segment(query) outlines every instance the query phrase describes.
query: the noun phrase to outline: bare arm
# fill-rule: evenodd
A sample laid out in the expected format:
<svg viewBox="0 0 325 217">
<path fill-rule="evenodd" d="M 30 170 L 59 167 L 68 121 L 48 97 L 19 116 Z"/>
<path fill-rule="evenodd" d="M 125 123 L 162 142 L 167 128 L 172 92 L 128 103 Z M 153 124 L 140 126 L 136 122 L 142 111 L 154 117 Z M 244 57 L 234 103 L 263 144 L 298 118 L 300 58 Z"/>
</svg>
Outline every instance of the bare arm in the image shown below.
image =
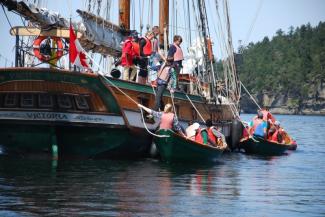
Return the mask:
<svg viewBox="0 0 325 217">
<path fill-rule="evenodd" d="M 137 104 L 138 107 L 141 108 L 150 114 L 152 114 L 152 110 L 151 109 L 144 106 L 140 104 Z"/>
</svg>

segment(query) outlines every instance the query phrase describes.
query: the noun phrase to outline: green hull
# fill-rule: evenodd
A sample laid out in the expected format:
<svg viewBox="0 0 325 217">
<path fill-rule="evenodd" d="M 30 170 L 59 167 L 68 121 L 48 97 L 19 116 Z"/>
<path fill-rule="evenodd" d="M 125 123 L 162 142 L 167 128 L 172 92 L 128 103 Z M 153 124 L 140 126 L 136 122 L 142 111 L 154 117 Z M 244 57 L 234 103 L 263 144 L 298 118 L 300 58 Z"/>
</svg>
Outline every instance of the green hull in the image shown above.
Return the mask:
<svg viewBox="0 0 325 217">
<path fill-rule="evenodd" d="M 51 127 L 45 126 L 26 125 L 6 124 L 2 124 L 0 128 L 0 137 L 1 139 L 0 144 L 3 154 L 15 154 L 21 156 L 32 154 L 30 153 L 37 154 L 45 154 L 51 156 L 52 142 L 52 131 Z"/>
<path fill-rule="evenodd" d="M 223 151 L 223 149 L 221 149 L 205 145 L 200 144 L 191 140 L 185 138 L 176 134 L 170 130 L 162 130 L 157 131 L 157 135 L 169 136 L 167 137 L 154 137 L 154 140 L 160 155 L 163 160 L 167 162 L 191 162 L 196 163 L 211 162 L 215 162 L 219 158 Z"/>
<path fill-rule="evenodd" d="M 285 154 L 284 153 L 287 149 L 288 151 L 289 146 L 288 145 L 270 142 L 263 139 L 262 138 L 254 137 L 255 138 L 251 138 L 240 143 L 240 148 L 244 149 L 246 153 L 253 154 L 268 156 L 273 156 Z"/>
<path fill-rule="evenodd" d="M 119 105 L 112 93 L 105 85 L 100 77 L 94 75 L 90 76 L 79 73 L 48 69 L 34 68 L 0 69 L 0 84 L 15 81 L 44 81 L 74 84 L 89 89 L 98 95 L 106 106 L 109 112 L 105 114 L 100 114 L 84 112 L 79 113 L 68 111 L 63 112 L 54 110 L 48 111 L 16 108 L 12 109 L 8 108 L 1 108 L 2 103 L 0 99 L 0 121 L 1 125 L 0 130 L 0 154 L 6 154 L 22 156 L 35 156 L 43 154 L 49 157 L 76 157 L 80 158 L 115 157 L 126 155 L 138 154 L 137 151 L 141 152 L 145 149 L 137 146 L 129 148 L 131 139 L 130 130 L 125 123 L 123 115 Z M 62 117 L 67 116 L 65 120 L 56 119 L 59 112 Z M 43 118 L 42 114 L 55 114 L 52 116 Z M 85 118 L 81 119 L 72 118 L 78 116 Z M 56 92 L 63 91 L 57 88 Z"/>
<path fill-rule="evenodd" d="M 7 124 L 4 126 L 0 127 L 0 144 L 3 154 L 14 155 L 21 157 L 26 157 L 38 155 L 43 157 L 54 158 L 58 153 L 59 158 L 101 158 L 106 156 L 110 151 L 114 151 L 118 156 L 122 155 L 124 150 L 119 153 L 117 149 L 128 144 L 129 131 L 125 128 L 108 128 L 77 126 L 45 126 L 32 124 L 28 125 L 20 124 Z M 56 146 L 57 152 L 53 153 L 53 146 Z"/>
</svg>

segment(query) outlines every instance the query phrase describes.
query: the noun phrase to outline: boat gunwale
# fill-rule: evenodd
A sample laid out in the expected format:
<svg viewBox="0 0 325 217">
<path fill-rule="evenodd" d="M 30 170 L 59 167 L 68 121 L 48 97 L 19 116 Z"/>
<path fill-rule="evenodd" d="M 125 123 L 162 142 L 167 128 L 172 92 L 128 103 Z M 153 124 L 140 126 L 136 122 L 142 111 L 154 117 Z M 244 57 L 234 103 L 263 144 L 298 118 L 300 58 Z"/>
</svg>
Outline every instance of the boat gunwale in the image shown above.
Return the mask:
<svg viewBox="0 0 325 217">
<path fill-rule="evenodd" d="M 226 148 L 227 147 L 223 148 L 215 147 L 210 145 L 206 145 L 201 143 L 199 143 L 188 138 L 178 134 L 173 131 L 169 129 L 160 129 L 156 132 L 159 133 L 159 131 L 168 132 L 172 133 L 170 134 L 172 135 L 189 142 L 190 143 L 192 143 L 194 145 L 199 146 L 206 149 L 210 150 L 213 149 L 211 150 L 224 151 Z"/>
</svg>

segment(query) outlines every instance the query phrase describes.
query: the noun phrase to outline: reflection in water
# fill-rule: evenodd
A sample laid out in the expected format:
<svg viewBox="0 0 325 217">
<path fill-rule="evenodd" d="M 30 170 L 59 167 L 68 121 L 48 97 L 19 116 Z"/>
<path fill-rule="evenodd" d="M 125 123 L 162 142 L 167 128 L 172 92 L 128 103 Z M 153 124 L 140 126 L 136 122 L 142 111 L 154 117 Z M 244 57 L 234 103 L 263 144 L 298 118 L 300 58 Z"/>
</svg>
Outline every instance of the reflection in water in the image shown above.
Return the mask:
<svg viewBox="0 0 325 217">
<path fill-rule="evenodd" d="M 297 152 L 289 152 L 288 155 L 268 158 L 242 154 L 238 153 L 226 154 L 215 164 L 209 165 L 167 164 L 154 160 L 147 159 L 139 161 L 111 161 L 107 160 L 95 161 L 57 161 L 13 159 L 0 158 L 0 216 L 151 216 L 321 216 L 325 216 L 325 180 L 324 173 L 325 169 L 324 146 L 323 140 L 319 140 L 319 135 L 309 135 L 316 132 L 325 135 L 325 118 L 321 120 L 305 121 L 308 126 L 285 126 L 292 134 L 302 127 L 306 127 L 293 136 L 297 139 L 299 146 Z M 292 123 L 297 124 L 297 120 L 288 117 Z M 307 132 L 306 136 L 300 136 L 301 132 Z M 306 118 L 312 117 L 299 117 L 299 119 Z"/>
</svg>

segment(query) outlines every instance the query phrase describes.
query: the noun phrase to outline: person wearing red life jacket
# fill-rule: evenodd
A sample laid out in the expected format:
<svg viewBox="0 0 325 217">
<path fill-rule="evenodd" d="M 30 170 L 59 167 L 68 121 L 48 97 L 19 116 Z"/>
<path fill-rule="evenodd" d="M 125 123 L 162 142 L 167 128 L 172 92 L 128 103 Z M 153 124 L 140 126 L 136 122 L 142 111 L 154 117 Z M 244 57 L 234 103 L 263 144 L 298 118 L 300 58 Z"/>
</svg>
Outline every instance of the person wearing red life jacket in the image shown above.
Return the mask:
<svg viewBox="0 0 325 217">
<path fill-rule="evenodd" d="M 158 112 L 139 104 L 138 105 L 139 108 L 144 110 L 153 116 L 160 119 L 160 124 L 159 129 L 172 129 L 179 133 L 185 137 L 185 136 L 179 123 L 178 120 L 173 112 L 172 105 L 169 103 L 165 105 L 164 110 L 163 112 Z"/>
<path fill-rule="evenodd" d="M 154 33 L 150 31 L 145 34 L 145 37 L 140 38 L 139 43 L 140 51 L 139 64 L 140 70 L 138 76 L 138 83 L 145 84 L 146 84 L 147 79 L 148 75 L 148 68 L 147 70 L 148 64 L 148 59 L 151 55 L 152 51 L 152 47 L 151 40 L 153 39 L 154 35 Z"/>
<path fill-rule="evenodd" d="M 123 80 L 133 80 L 136 75 L 137 72 L 133 61 L 135 55 L 134 52 L 133 44 L 133 40 L 132 36 L 128 36 L 124 42 L 123 45 L 122 49 L 121 64 L 124 68 L 123 75 Z M 131 71 L 131 77 L 130 74 L 130 69 Z"/>
<path fill-rule="evenodd" d="M 195 141 L 202 144 L 208 145 L 208 133 L 206 128 L 202 128 L 200 127 L 196 130 Z"/>
<path fill-rule="evenodd" d="M 227 145 L 226 142 L 225 137 L 217 128 L 212 125 L 212 123 L 211 119 L 207 119 L 209 120 L 206 120 L 206 123 L 208 135 L 208 141 L 211 145 L 216 147 L 217 146 L 221 145 L 222 146 Z"/>
</svg>

